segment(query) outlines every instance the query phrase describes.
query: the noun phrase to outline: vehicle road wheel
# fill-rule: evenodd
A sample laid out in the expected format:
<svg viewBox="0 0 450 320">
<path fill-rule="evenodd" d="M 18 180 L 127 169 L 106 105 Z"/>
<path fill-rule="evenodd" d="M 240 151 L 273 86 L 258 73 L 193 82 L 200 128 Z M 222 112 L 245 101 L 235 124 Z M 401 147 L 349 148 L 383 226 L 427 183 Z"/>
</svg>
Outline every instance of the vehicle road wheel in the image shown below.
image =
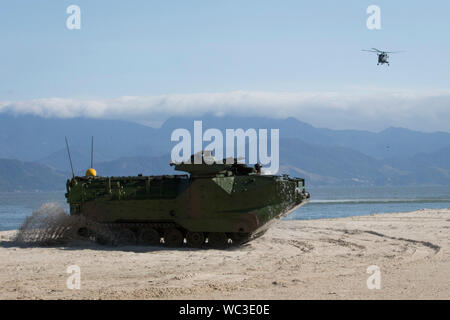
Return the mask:
<svg viewBox="0 0 450 320">
<path fill-rule="evenodd" d="M 181 231 L 175 228 L 171 228 L 173 229 L 168 229 L 164 234 L 164 242 L 166 246 L 171 247 L 181 247 L 183 244 L 184 239 L 183 235 Z"/>
<path fill-rule="evenodd" d="M 88 238 L 90 234 L 88 229 L 85 227 L 80 227 L 77 231 L 77 235 L 81 237 Z"/>
<path fill-rule="evenodd" d="M 139 244 L 146 245 L 159 245 L 160 243 L 160 235 L 158 231 L 152 228 L 145 228 L 145 229 L 140 230 L 138 239 L 139 240 Z"/>
<path fill-rule="evenodd" d="M 204 244 L 205 240 L 204 234 L 200 232 L 188 232 L 186 237 L 187 243 L 188 246 L 196 248 L 200 248 Z"/>
<path fill-rule="evenodd" d="M 124 229 L 120 230 L 116 239 L 118 245 L 136 245 L 137 241 L 135 233 L 130 229 Z"/>
<path fill-rule="evenodd" d="M 208 233 L 208 245 L 213 248 L 226 248 L 228 245 L 228 238 L 226 234 L 218 232 Z"/>
</svg>

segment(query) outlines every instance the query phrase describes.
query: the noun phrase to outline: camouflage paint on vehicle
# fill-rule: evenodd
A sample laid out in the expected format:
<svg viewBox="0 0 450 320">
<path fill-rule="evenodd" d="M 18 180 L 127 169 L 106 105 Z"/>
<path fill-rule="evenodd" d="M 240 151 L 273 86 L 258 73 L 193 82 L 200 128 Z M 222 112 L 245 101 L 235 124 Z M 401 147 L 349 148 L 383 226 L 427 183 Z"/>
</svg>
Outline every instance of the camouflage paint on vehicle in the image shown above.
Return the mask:
<svg viewBox="0 0 450 320">
<path fill-rule="evenodd" d="M 147 226 L 156 230 L 164 238 L 164 228 L 174 228 L 180 231 L 185 238 L 188 233 L 199 233 L 206 239 L 212 233 L 221 233 L 227 239 L 237 235 L 248 240 L 262 233 L 268 226 L 270 222 L 294 210 L 309 201 L 309 195 L 305 190 L 304 179 L 273 175 L 262 175 L 258 166 L 254 168 L 239 163 L 235 160 L 233 164 L 191 164 L 183 163 L 175 165 L 175 170 L 188 172 L 189 175 L 140 176 L 124 177 L 75 177 L 67 181 L 67 190 L 66 197 L 69 204 L 71 215 L 82 215 L 91 221 L 123 226 L 131 229 L 138 239 L 139 229 Z"/>
</svg>

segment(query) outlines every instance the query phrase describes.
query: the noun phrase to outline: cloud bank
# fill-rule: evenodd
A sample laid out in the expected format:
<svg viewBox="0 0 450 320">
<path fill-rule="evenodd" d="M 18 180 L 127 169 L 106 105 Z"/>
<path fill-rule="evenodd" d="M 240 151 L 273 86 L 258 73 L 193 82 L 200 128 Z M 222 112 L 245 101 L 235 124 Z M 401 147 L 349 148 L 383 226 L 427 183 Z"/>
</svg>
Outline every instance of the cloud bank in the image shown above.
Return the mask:
<svg viewBox="0 0 450 320">
<path fill-rule="evenodd" d="M 49 98 L 20 101 L 0 101 L 0 112 L 6 112 L 18 115 L 32 115 L 61 118 L 82 117 L 112 119 L 123 119 L 157 126 L 170 116 L 200 116 L 206 113 L 221 115 L 259 116 L 277 118 L 293 117 L 320 127 L 326 127 L 336 129 L 360 129 L 377 131 L 392 126 L 403 127 L 424 131 L 450 131 L 450 92 L 423 93 L 407 91 L 391 92 L 373 90 L 362 93 L 342 92 L 275 92 L 241 91 L 212 93 L 172 94 L 153 96 L 127 96 L 111 99 L 81 99 Z"/>
</svg>

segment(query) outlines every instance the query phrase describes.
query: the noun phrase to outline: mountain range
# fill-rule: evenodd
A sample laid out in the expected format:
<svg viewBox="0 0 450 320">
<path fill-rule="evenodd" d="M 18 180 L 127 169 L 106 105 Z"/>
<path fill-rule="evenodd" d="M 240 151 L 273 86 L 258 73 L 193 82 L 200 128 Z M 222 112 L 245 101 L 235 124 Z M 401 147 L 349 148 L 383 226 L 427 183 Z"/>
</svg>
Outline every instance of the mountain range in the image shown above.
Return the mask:
<svg viewBox="0 0 450 320">
<path fill-rule="evenodd" d="M 450 134 L 445 132 L 424 133 L 403 128 L 388 128 L 380 132 L 318 128 L 294 118 L 276 119 L 257 117 L 216 116 L 209 114 L 199 117 L 173 117 L 164 122 L 160 128 L 154 128 L 137 123 L 118 120 L 90 119 L 83 118 L 61 119 L 32 116 L 19 116 L 3 113 L 0 118 L 0 191 L 55 190 L 63 190 L 65 179 L 71 175 L 64 138 L 68 136 L 75 173 L 81 175 L 90 163 L 90 137 L 94 136 L 95 157 L 94 166 L 100 175 L 170 174 L 175 172 L 169 165 L 171 148 L 176 144 L 169 139 L 174 129 L 185 128 L 192 132 L 194 120 L 203 120 L 203 129 L 216 128 L 224 132 L 228 128 L 280 129 L 280 172 L 305 177 L 308 184 L 314 186 L 331 185 L 344 186 L 401 185 L 429 184 L 450 185 Z"/>
</svg>

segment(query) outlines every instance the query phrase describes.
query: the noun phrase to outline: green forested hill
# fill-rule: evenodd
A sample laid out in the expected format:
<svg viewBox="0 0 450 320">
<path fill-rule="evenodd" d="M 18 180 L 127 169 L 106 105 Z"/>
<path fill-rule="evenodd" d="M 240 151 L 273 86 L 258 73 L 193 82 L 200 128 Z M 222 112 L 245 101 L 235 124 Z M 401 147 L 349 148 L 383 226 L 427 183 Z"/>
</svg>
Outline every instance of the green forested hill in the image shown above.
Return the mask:
<svg viewBox="0 0 450 320">
<path fill-rule="evenodd" d="M 64 190 L 67 177 L 67 175 L 49 167 L 48 166 L 31 162 L 24 162 L 19 160 L 5 159 L 0 159 L 0 192 L 29 191 L 49 191 Z"/>
</svg>

